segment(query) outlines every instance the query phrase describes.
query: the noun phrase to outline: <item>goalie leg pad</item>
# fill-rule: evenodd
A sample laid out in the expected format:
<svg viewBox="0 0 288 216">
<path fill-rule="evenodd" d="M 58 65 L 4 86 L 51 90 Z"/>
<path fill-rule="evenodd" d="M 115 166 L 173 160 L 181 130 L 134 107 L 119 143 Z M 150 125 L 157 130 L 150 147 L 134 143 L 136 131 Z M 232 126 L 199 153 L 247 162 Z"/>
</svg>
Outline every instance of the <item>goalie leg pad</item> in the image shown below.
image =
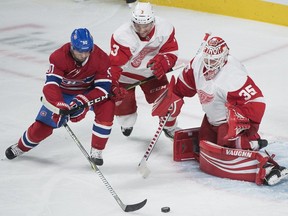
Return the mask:
<svg viewBox="0 0 288 216">
<path fill-rule="evenodd" d="M 176 161 L 181 161 L 190 160 L 194 159 L 198 161 L 199 157 L 199 138 L 198 140 L 199 134 L 199 128 L 191 128 L 187 129 L 183 129 L 176 131 L 174 136 L 173 151 L 173 160 Z"/>
<path fill-rule="evenodd" d="M 257 151 L 244 150 L 228 148 L 220 146 L 208 141 L 202 140 L 200 142 L 200 156 L 199 160 L 200 164 L 200 169 L 205 172 L 214 176 L 236 180 L 254 182 L 258 185 L 263 184 L 264 179 L 266 175 L 266 171 L 265 166 L 269 159 L 268 155 Z"/>
</svg>

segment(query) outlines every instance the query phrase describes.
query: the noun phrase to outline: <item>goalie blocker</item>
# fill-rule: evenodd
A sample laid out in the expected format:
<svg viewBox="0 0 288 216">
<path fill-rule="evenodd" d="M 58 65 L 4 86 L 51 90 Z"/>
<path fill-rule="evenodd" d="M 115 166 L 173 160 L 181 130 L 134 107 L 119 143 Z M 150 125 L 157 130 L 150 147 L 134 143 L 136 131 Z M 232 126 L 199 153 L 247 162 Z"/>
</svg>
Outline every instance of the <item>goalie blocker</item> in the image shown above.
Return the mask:
<svg viewBox="0 0 288 216">
<path fill-rule="evenodd" d="M 174 161 L 181 161 L 194 159 L 199 162 L 200 169 L 204 172 L 218 177 L 244 181 L 254 182 L 258 185 L 274 185 L 281 181 L 284 178 L 288 176 L 288 170 L 284 167 L 280 166 L 273 159 L 274 155 L 271 156 L 267 153 L 256 151 L 228 148 L 220 146 L 208 141 L 202 140 L 199 142 L 198 138 L 199 128 L 182 129 L 175 132 L 173 151 L 173 157 Z"/>
</svg>

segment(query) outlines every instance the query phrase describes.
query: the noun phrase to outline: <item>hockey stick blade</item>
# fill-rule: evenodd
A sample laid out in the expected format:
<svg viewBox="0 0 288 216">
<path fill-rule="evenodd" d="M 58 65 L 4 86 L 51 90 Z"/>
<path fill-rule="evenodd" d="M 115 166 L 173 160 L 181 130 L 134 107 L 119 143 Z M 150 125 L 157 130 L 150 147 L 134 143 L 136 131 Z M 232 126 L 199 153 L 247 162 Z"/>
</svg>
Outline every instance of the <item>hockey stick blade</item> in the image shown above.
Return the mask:
<svg viewBox="0 0 288 216">
<path fill-rule="evenodd" d="M 92 161 L 86 152 L 86 151 L 87 150 L 83 150 L 85 155 L 87 155 L 87 158 L 90 163 L 92 168 L 98 175 L 113 197 L 124 212 L 131 212 L 136 211 L 140 209 L 146 205 L 147 199 L 146 199 L 141 202 L 135 204 L 131 204 L 127 205 L 123 203 L 112 187 L 102 173 L 95 163 Z M 81 148 L 83 147 L 79 147 Z M 83 148 L 84 149 L 84 146 Z"/>
<path fill-rule="evenodd" d="M 144 157 L 139 164 L 138 166 L 138 170 L 142 176 L 143 178 L 147 178 L 150 174 L 151 172 L 147 165 L 146 159 Z"/>
<path fill-rule="evenodd" d="M 136 204 L 126 205 L 125 209 L 122 209 L 126 212 L 131 212 L 136 211 L 140 209 L 145 206 L 145 205 L 147 201 L 147 199 L 146 199 L 141 202 Z"/>
<path fill-rule="evenodd" d="M 63 123 L 64 127 L 67 131 L 76 144 L 83 154 L 90 164 L 92 168 L 96 173 L 104 184 L 113 197 L 124 212 L 130 212 L 135 211 L 140 209 L 146 204 L 147 200 L 148 199 L 146 199 L 139 203 L 130 205 L 125 205 L 121 200 L 117 194 L 104 176 L 98 167 L 91 159 L 88 153 L 84 147 L 71 129 L 67 123 Z"/>
</svg>

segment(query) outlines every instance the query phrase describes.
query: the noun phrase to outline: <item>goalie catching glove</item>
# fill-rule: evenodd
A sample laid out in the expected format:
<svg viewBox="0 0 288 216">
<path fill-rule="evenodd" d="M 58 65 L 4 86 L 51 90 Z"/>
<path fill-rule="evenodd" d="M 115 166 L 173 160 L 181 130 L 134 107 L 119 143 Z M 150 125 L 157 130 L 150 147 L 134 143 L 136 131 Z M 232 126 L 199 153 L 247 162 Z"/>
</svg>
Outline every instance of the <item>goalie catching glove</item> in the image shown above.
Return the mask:
<svg viewBox="0 0 288 216">
<path fill-rule="evenodd" d="M 223 138 L 230 140 L 234 140 L 244 131 L 250 129 L 251 125 L 250 124 L 250 120 L 242 114 L 241 110 L 236 106 L 235 106 L 228 103 L 226 104 L 227 110 L 227 116 L 228 130 L 227 135 Z"/>
<path fill-rule="evenodd" d="M 176 77 L 172 76 L 168 88 L 157 98 L 153 104 L 152 115 L 153 116 L 165 116 L 169 110 L 170 114 L 171 112 L 171 117 L 177 117 L 179 114 L 184 103 L 184 100 L 180 97 L 173 93 L 173 89 L 175 84 L 175 78 Z"/>
</svg>

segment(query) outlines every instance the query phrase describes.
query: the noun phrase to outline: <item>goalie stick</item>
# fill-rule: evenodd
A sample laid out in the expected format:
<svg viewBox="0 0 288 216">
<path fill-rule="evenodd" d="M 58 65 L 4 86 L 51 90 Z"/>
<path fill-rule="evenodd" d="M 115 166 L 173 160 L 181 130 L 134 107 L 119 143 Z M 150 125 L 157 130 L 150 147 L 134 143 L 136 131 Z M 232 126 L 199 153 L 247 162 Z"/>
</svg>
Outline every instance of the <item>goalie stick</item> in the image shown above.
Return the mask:
<svg viewBox="0 0 288 216">
<path fill-rule="evenodd" d="M 89 162 L 92 168 L 98 175 L 106 187 L 112 195 L 119 205 L 124 212 L 130 212 L 135 211 L 140 209 L 146 204 L 147 200 L 148 199 L 146 199 L 141 202 L 134 204 L 128 205 L 124 204 L 116 193 L 113 189 L 100 170 L 95 163 L 91 160 L 89 155 L 74 133 L 68 125 L 69 124 L 65 123 L 63 125 L 68 132 L 71 137 L 75 142 L 83 154 Z"/>
<path fill-rule="evenodd" d="M 88 103 L 81 105 L 70 110 L 62 110 L 48 102 L 44 96 L 42 96 L 40 100 L 45 106 L 47 108 L 54 113 L 60 115 L 68 115 L 73 113 L 85 107 L 88 107 L 104 100 L 107 99 L 113 95 L 111 94 L 107 94 L 105 95 L 104 95 L 89 101 Z M 136 82 L 132 84 L 127 85 L 124 89 L 128 90 L 132 89 L 139 85 L 141 85 L 148 82 L 149 81 L 154 79 L 157 77 L 154 75 L 141 80 Z M 182 68 L 185 66 L 184 63 L 177 66 L 176 66 L 171 70 L 168 72 L 172 72 Z"/>
<path fill-rule="evenodd" d="M 149 169 L 147 165 L 147 161 L 155 146 L 163 130 L 165 125 L 171 114 L 169 111 L 168 111 L 165 117 L 162 117 L 159 123 L 159 126 L 148 146 L 148 147 L 142 159 L 138 165 L 138 170 L 142 175 L 143 178 L 147 178 L 151 171 Z"/>
<path fill-rule="evenodd" d="M 138 170 L 142 176 L 143 178 L 147 178 L 149 175 L 151 171 L 149 169 L 147 165 L 147 161 L 158 140 L 163 130 L 165 125 L 169 118 L 171 114 L 168 109 L 168 111 L 165 117 L 159 122 L 159 126 L 154 136 L 149 144 L 147 149 L 142 159 L 138 165 Z M 206 42 L 211 34 L 211 32 L 206 32 L 208 33 L 205 33 L 204 37 L 196 53 L 197 56 L 202 50 Z M 166 94 L 164 94 L 159 97 L 159 98 L 155 100 L 154 104 L 158 101 L 159 104 L 165 95 Z"/>
</svg>

